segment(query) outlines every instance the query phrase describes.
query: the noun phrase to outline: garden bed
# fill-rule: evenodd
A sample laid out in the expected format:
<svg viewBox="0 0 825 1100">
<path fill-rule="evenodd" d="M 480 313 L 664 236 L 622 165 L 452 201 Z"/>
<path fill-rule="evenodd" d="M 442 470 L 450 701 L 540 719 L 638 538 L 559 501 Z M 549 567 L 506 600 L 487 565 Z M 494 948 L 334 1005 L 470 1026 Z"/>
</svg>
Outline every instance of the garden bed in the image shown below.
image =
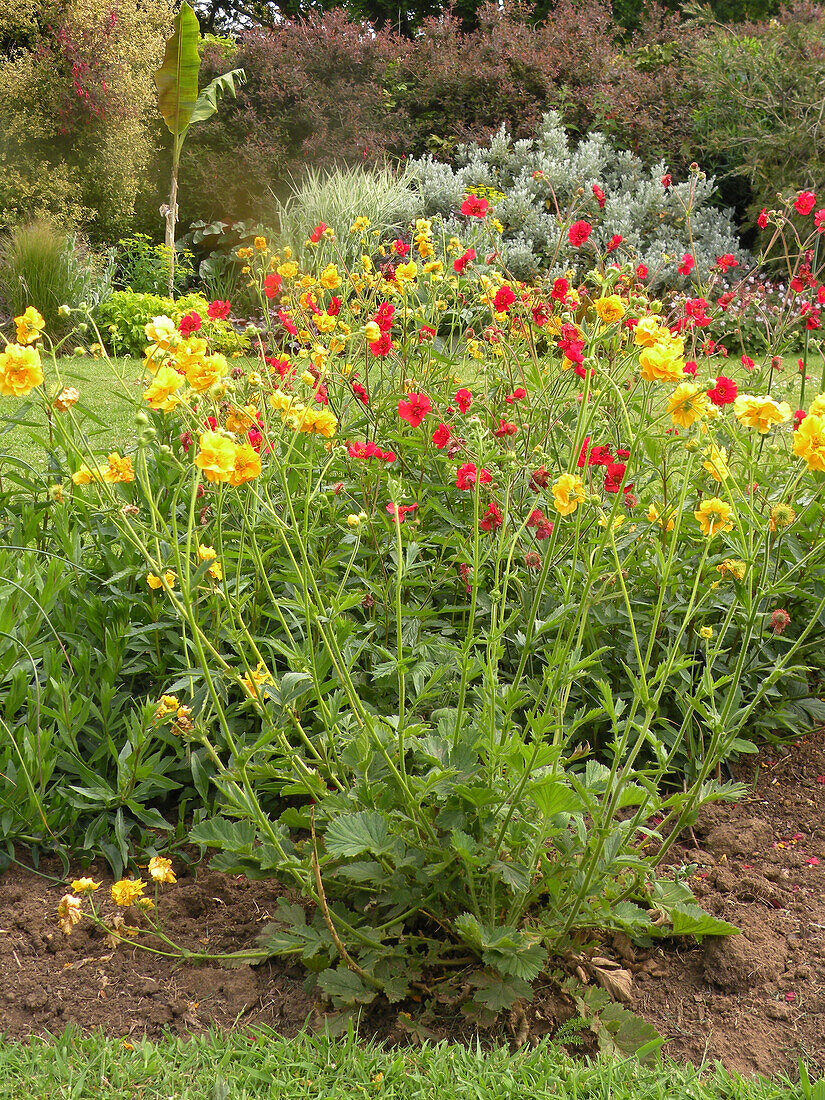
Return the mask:
<svg viewBox="0 0 825 1100">
<path fill-rule="evenodd" d="M 771 1073 L 791 1069 L 800 1055 L 821 1072 L 825 1067 L 825 832 L 821 813 L 825 789 L 825 732 L 821 731 L 786 750 L 767 750 L 736 768 L 737 778 L 753 783 L 751 796 L 735 805 L 718 805 L 704 812 L 694 831 L 698 848 L 687 833 L 673 863 L 697 865 L 691 882 L 703 907 L 742 928 L 742 936 L 707 940 L 701 946 L 671 940 L 647 953 L 617 939 L 607 951 L 635 972 L 631 1005 L 669 1039 L 665 1051 L 680 1059 L 719 1059 L 730 1071 Z M 171 960 L 125 947 L 111 948 L 88 922 L 81 923 L 67 939 L 57 928 L 55 912 L 62 885 L 23 869 L 11 869 L 0 878 L 0 1016 L 7 1037 L 60 1032 L 67 1024 L 104 1029 L 109 1035 L 158 1037 L 167 1030 L 184 1036 L 215 1026 L 267 1024 L 288 1036 L 323 1022 L 323 1007 L 305 990 L 302 968 L 280 961 L 257 967 L 176 966 Z M 279 891 L 277 885 L 178 866 L 179 883 L 165 887 L 161 910 L 172 938 L 193 950 L 232 951 L 248 947 L 269 918 Z M 413 1003 L 376 1009 L 365 1021 L 364 1033 L 406 1043 L 415 1032 L 398 1009 L 424 1020 L 420 1034 L 459 1039 L 471 1037 L 468 1025 L 454 1016 L 439 1017 Z M 573 1011 L 549 984 L 538 982 L 533 1004 L 527 1007 L 528 1041 L 549 1033 Z M 57 875 L 57 865 L 48 862 L 40 871 Z M 110 883 L 101 866 L 88 871 Z M 505 1025 L 494 1039 L 508 1038 Z"/>
</svg>

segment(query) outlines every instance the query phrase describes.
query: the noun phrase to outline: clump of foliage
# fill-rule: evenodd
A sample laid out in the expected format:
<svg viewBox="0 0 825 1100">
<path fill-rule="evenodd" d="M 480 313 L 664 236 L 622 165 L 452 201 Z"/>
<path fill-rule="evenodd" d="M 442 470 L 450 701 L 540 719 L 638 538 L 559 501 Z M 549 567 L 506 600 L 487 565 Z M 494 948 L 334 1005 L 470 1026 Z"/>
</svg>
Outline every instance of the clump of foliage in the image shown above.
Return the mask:
<svg viewBox="0 0 825 1100">
<path fill-rule="evenodd" d="M 146 327 L 156 316 L 167 315 L 177 324 L 185 315 L 196 314 L 198 327 L 194 330 L 200 337 L 208 339 L 214 351 L 232 355 L 243 353 L 249 349 L 250 341 L 246 334 L 237 332 L 227 319 L 209 317 L 209 301 L 199 293 L 187 294 L 175 300 L 159 295 L 126 290 L 114 292 L 96 310 L 96 320 L 104 342 L 116 356 L 126 355 L 141 357 L 147 344 Z"/>
</svg>

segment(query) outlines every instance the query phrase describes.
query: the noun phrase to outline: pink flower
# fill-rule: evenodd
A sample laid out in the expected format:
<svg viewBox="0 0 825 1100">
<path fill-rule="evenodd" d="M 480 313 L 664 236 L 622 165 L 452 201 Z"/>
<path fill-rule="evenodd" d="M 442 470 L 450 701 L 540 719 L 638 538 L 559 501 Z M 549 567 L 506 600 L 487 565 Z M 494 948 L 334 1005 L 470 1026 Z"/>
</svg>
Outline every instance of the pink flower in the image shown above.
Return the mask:
<svg viewBox="0 0 825 1100">
<path fill-rule="evenodd" d="M 178 324 L 178 329 L 182 336 L 185 338 L 200 330 L 202 326 L 202 320 L 200 316 L 195 310 L 182 316 Z"/>
<path fill-rule="evenodd" d="M 770 625 L 775 635 L 781 635 L 790 623 L 791 619 L 787 611 L 783 609 L 777 609 L 772 614 L 770 618 Z"/>
<path fill-rule="evenodd" d="M 474 194 L 469 194 L 465 199 L 461 206 L 460 211 L 462 215 L 480 218 L 485 217 L 490 207 L 489 201 Z"/>
<path fill-rule="evenodd" d="M 230 301 L 215 300 L 209 304 L 207 311 L 207 315 L 211 320 L 227 319 L 231 308 Z"/>
<path fill-rule="evenodd" d="M 394 517 L 396 521 L 399 525 L 403 523 L 406 515 L 417 510 L 419 504 L 415 503 L 408 506 L 402 505 L 397 505 L 393 502 L 386 504 L 386 510 L 390 515 Z"/>
<path fill-rule="evenodd" d="M 802 191 L 793 204 L 796 211 L 803 216 L 810 214 L 814 207 L 816 202 L 816 194 L 809 191 Z"/>
<path fill-rule="evenodd" d="M 573 223 L 568 230 L 568 238 L 572 247 L 579 248 L 588 240 L 592 231 L 592 226 L 584 220 L 580 220 Z"/>
<path fill-rule="evenodd" d="M 419 426 L 432 407 L 429 397 L 425 394 L 417 393 L 411 393 L 406 400 L 400 399 L 398 403 L 399 416 L 414 427 Z"/>
</svg>

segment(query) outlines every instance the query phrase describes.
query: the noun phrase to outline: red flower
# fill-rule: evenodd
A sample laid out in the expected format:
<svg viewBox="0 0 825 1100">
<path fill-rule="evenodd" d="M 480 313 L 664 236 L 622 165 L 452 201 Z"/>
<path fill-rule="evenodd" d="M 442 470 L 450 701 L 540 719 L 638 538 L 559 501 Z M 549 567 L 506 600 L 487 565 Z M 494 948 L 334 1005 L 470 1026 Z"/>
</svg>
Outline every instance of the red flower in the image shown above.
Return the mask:
<svg viewBox="0 0 825 1100">
<path fill-rule="evenodd" d="M 626 470 L 626 463 L 611 462 L 606 465 L 606 470 L 604 482 L 605 491 L 611 493 L 616 493 L 621 489 Z M 633 488 L 629 484 L 626 489 Z"/>
<path fill-rule="evenodd" d="M 224 301 L 216 300 L 209 304 L 207 311 L 207 316 L 213 320 L 226 319 L 230 312 L 231 306 L 228 300 Z"/>
<path fill-rule="evenodd" d="M 550 482 L 551 474 L 542 466 L 531 474 L 529 486 L 532 491 L 537 492 L 547 487 Z"/>
<path fill-rule="evenodd" d="M 362 404 L 367 405 L 369 401 L 368 393 L 365 387 L 356 381 L 351 383 L 351 388 L 353 393 Z"/>
<path fill-rule="evenodd" d="M 544 303 L 539 303 L 532 308 L 532 317 L 534 324 L 540 327 L 547 323 L 550 317 L 550 309 L 548 305 Z"/>
<path fill-rule="evenodd" d="M 533 551 L 531 551 L 526 553 L 524 559 L 526 567 L 532 570 L 537 570 L 541 568 L 541 558 L 539 554 Z"/>
<path fill-rule="evenodd" d="M 505 284 L 498 289 L 494 298 L 493 305 L 494 309 L 498 312 L 508 312 L 510 306 L 515 300 L 515 295 L 512 289 L 509 285 Z"/>
<path fill-rule="evenodd" d="M 477 255 L 474 249 L 470 248 L 464 252 L 461 256 L 455 259 L 453 265 L 455 272 L 459 274 L 463 273 L 468 263 L 476 259 Z"/>
<path fill-rule="evenodd" d="M 494 437 L 501 438 L 512 436 L 516 434 L 518 430 L 517 425 L 506 421 L 502 418 L 500 418 L 499 428 L 493 431 Z"/>
<path fill-rule="evenodd" d="M 825 284 L 818 286 L 817 293 L 817 300 L 819 304 L 825 305 Z"/>
<path fill-rule="evenodd" d="M 399 239 L 396 239 L 393 244 L 393 249 L 397 256 L 404 258 L 410 250 L 410 244 L 406 243 Z"/>
<path fill-rule="evenodd" d="M 723 273 L 726 273 L 729 268 L 738 266 L 738 262 L 732 254 L 725 254 L 716 258 L 716 266 L 718 266 Z"/>
<path fill-rule="evenodd" d="M 672 177 L 670 173 L 667 173 L 661 177 L 661 184 L 666 190 L 672 186 Z"/>
<path fill-rule="evenodd" d="M 482 218 L 486 216 L 490 207 L 489 201 L 474 194 L 469 194 L 465 199 L 461 206 L 460 211 L 462 215 Z"/>
<path fill-rule="evenodd" d="M 188 337 L 202 328 L 202 321 L 200 316 L 195 310 L 182 316 L 178 324 L 179 331 L 184 338 Z"/>
<path fill-rule="evenodd" d="M 691 376 L 695 376 L 697 372 L 697 363 L 694 361 L 687 361 L 683 368 L 683 374 Z"/>
<path fill-rule="evenodd" d="M 770 620 L 770 624 L 774 634 L 781 635 L 790 623 L 791 619 L 787 611 L 783 609 L 777 609 L 772 614 Z"/>
<path fill-rule="evenodd" d="M 825 207 L 815 213 L 814 218 L 815 226 L 820 233 L 825 232 Z"/>
<path fill-rule="evenodd" d="M 326 230 L 328 226 L 322 222 L 315 227 L 310 235 L 309 240 L 313 243 L 318 243 Z"/>
<path fill-rule="evenodd" d="M 341 299 L 336 296 L 334 296 L 329 303 L 326 311 L 329 316 L 336 316 L 339 314 L 342 304 Z"/>
<path fill-rule="evenodd" d="M 767 209 L 763 208 L 760 213 L 757 219 L 757 225 L 763 229 L 767 227 L 768 222 L 767 213 Z"/>
<path fill-rule="evenodd" d="M 254 450 L 259 451 L 263 441 L 263 435 L 259 429 L 254 428 L 250 428 L 247 433 L 247 440 Z"/>
<path fill-rule="evenodd" d="M 292 321 L 288 313 L 284 310 L 278 310 L 278 316 L 280 321 L 284 328 L 290 335 L 297 336 L 298 331 L 295 325 Z"/>
<path fill-rule="evenodd" d="M 373 320 L 376 322 L 383 333 L 387 333 L 391 328 L 395 310 L 395 306 L 387 302 L 381 304 Z"/>
<path fill-rule="evenodd" d="M 462 414 L 466 414 L 472 402 L 472 394 L 466 389 L 459 389 L 455 396 L 455 402 Z"/>
<path fill-rule="evenodd" d="M 588 240 L 592 231 L 592 226 L 584 220 L 580 220 L 573 223 L 568 230 L 568 238 L 572 247 L 579 248 Z"/>
<path fill-rule="evenodd" d="M 408 506 L 400 505 L 391 502 L 386 505 L 386 511 L 393 516 L 399 525 L 404 522 L 405 516 L 409 513 L 416 511 L 418 507 L 417 502 Z"/>
<path fill-rule="evenodd" d="M 446 423 L 441 423 L 433 434 L 432 441 L 438 449 L 443 449 L 451 439 L 452 435 L 450 427 Z"/>
<path fill-rule="evenodd" d="M 281 286 L 281 276 L 276 273 L 273 273 L 266 276 L 264 280 L 264 293 L 268 299 L 272 299 L 280 292 Z"/>
<path fill-rule="evenodd" d="M 816 202 L 816 194 L 809 191 L 805 191 L 800 193 L 793 205 L 796 211 L 801 215 L 806 216 L 811 213 Z"/>
<path fill-rule="evenodd" d="M 685 253 L 683 256 L 682 262 L 678 268 L 679 273 L 684 276 L 689 276 L 695 264 L 695 259 L 691 254 Z"/>
<path fill-rule="evenodd" d="M 591 442 L 590 437 L 585 437 L 577 462 L 577 467 L 582 469 L 585 465 L 589 466 L 596 465 L 606 465 L 612 461 L 612 457 L 609 448 L 604 446 L 591 446 Z"/>
<path fill-rule="evenodd" d="M 690 318 L 695 326 L 701 327 L 705 327 L 710 324 L 712 319 L 708 316 L 706 311 L 709 307 L 709 303 L 703 298 L 697 298 L 693 299 L 688 299 L 685 303 L 685 311 L 686 317 Z"/>
<path fill-rule="evenodd" d="M 512 394 L 505 396 L 505 402 L 512 404 L 516 401 L 522 400 L 527 397 L 527 391 L 522 387 L 517 387 Z"/>
<path fill-rule="evenodd" d="M 753 371 L 755 366 L 754 361 L 747 355 L 743 354 L 741 357 L 741 362 L 743 367 L 748 371 Z"/>
<path fill-rule="evenodd" d="M 606 201 L 605 194 L 598 184 L 592 184 L 592 192 L 596 199 L 600 209 L 603 209 Z"/>
<path fill-rule="evenodd" d="M 636 275 L 639 280 L 643 280 L 647 278 L 649 273 L 647 266 L 643 264 L 639 264 L 636 269 Z"/>
<path fill-rule="evenodd" d="M 794 426 L 794 430 L 798 429 L 804 419 L 806 418 L 807 414 L 805 410 L 799 409 L 793 414 Z"/>
<path fill-rule="evenodd" d="M 372 355 L 378 357 L 386 357 L 392 349 L 393 345 L 391 336 L 389 332 L 383 332 L 379 340 L 370 343 L 369 346 Z"/>
<path fill-rule="evenodd" d="M 553 530 L 553 523 L 547 519 L 543 512 L 539 509 L 534 509 L 530 514 L 526 522 L 525 526 L 535 528 L 535 536 L 537 540 L 543 540 L 549 538 Z"/>
<path fill-rule="evenodd" d="M 347 450 L 349 457 L 358 459 L 367 460 L 374 458 L 389 463 L 394 462 L 396 457 L 394 453 L 390 451 L 384 451 L 372 441 L 366 442 L 353 441 L 348 443 Z"/>
<path fill-rule="evenodd" d="M 435 329 L 431 328 L 430 326 L 422 325 L 422 326 L 418 333 L 418 339 L 419 345 L 430 341 L 435 337 L 436 333 Z"/>
<path fill-rule="evenodd" d="M 555 279 L 550 295 L 551 298 L 560 302 L 565 302 L 569 291 L 569 283 L 567 279 L 560 277 Z"/>
<path fill-rule="evenodd" d="M 611 238 L 607 245 L 606 250 L 609 253 L 616 250 L 623 241 L 625 239 L 620 235 L 615 233 Z"/>
<path fill-rule="evenodd" d="M 465 463 L 458 468 L 456 476 L 456 484 L 457 488 L 463 491 L 467 491 L 477 484 L 488 483 L 492 480 L 491 474 L 484 467 L 479 471 L 474 463 Z"/>
<path fill-rule="evenodd" d="M 484 531 L 489 531 L 497 528 L 501 526 L 503 521 L 503 516 L 496 502 L 494 501 L 489 505 L 484 517 L 479 520 L 479 528 Z"/>
<path fill-rule="evenodd" d="M 734 381 L 724 376 L 718 376 L 716 380 L 716 386 L 708 391 L 708 396 L 713 404 L 721 407 L 725 405 L 731 404 L 735 401 L 737 394 L 737 386 Z"/>
<path fill-rule="evenodd" d="M 401 399 L 398 403 L 399 416 L 415 427 L 419 426 L 432 407 L 429 397 L 425 394 L 417 393 L 410 393 L 407 400 Z"/>
<path fill-rule="evenodd" d="M 566 357 L 570 362 L 578 364 L 583 363 L 583 354 L 584 342 L 575 326 L 571 324 L 567 323 L 562 326 L 562 332 L 557 344 L 558 348 Z"/>
</svg>

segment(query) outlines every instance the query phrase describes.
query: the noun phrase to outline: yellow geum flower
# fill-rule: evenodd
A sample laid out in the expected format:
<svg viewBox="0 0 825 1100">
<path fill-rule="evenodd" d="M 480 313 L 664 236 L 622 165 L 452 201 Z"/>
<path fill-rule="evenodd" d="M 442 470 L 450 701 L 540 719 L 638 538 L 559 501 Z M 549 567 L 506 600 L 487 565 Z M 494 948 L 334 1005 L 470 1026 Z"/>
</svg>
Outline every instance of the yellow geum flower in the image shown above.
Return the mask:
<svg viewBox="0 0 825 1100">
<path fill-rule="evenodd" d="M 338 288 L 341 284 L 341 280 L 337 268 L 334 264 L 330 263 L 323 269 L 319 278 L 320 285 L 328 290 L 333 290 Z"/>
<path fill-rule="evenodd" d="M 700 525 L 703 534 L 709 537 L 713 535 L 733 529 L 733 523 L 731 519 L 732 509 L 728 503 L 718 498 L 711 498 L 701 502 L 699 509 L 694 511 L 694 515 Z"/>
<path fill-rule="evenodd" d="M 655 504 L 651 504 L 648 508 L 647 515 L 648 520 L 653 523 L 657 523 L 667 532 L 673 531 L 675 524 L 675 512 L 671 511 L 668 516 L 667 521 L 663 520 Z"/>
<path fill-rule="evenodd" d="M 166 412 L 174 410 L 180 403 L 180 398 L 176 395 L 178 390 L 183 386 L 184 379 L 172 366 L 163 366 L 158 369 L 152 382 L 144 392 L 144 397 L 152 409 Z"/>
<path fill-rule="evenodd" d="M 67 893 L 61 899 L 57 907 L 58 919 L 58 925 L 65 935 L 70 935 L 74 926 L 81 920 L 83 915 L 82 906 L 82 900 L 74 895 Z"/>
<path fill-rule="evenodd" d="M 667 404 L 667 409 L 675 426 L 685 429 L 690 427 L 695 421 L 706 414 L 708 402 L 707 393 L 695 384 L 683 381 L 674 391 L 669 398 Z"/>
<path fill-rule="evenodd" d="M 95 882 L 91 877 L 85 877 L 72 881 L 71 889 L 74 894 L 87 894 L 96 891 L 103 884 L 100 882 Z"/>
<path fill-rule="evenodd" d="M 364 216 L 358 216 L 354 221 L 350 228 L 350 233 L 362 232 L 368 228 L 371 224 L 370 219 Z"/>
<path fill-rule="evenodd" d="M 72 480 L 75 485 L 85 485 L 89 484 L 93 481 L 98 481 L 102 480 L 102 471 L 100 467 L 93 468 L 84 463 L 72 475 Z"/>
<path fill-rule="evenodd" d="M 336 317 L 323 313 L 315 317 L 315 326 L 320 334 L 325 334 L 330 333 L 335 329 L 337 322 Z"/>
<path fill-rule="evenodd" d="M 277 273 L 284 279 L 289 279 L 294 278 L 297 274 L 299 269 L 297 263 L 288 259 L 287 261 L 281 264 L 277 268 Z"/>
<path fill-rule="evenodd" d="M 729 574 L 738 581 L 743 580 L 747 570 L 747 564 L 743 561 L 736 559 L 725 559 L 722 563 L 716 567 L 722 576 Z"/>
<path fill-rule="evenodd" d="M 53 406 L 57 411 L 64 412 L 74 405 L 79 399 L 79 391 L 73 387 L 64 387 L 54 400 Z"/>
<path fill-rule="evenodd" d="M 624 303 L 619 295 L 614 294 L 597 299 L 594 305 L 597 314 L 604 324 L 612 324 L 622 319 L 627 311 Z"/>
<path fill-rule="evenodd" d="M 144 326 L 145 336 L 159 349 L 166 351 L 180 343 L 180 334 L 173 320 L 167 316 L 163 315 L 154 317 L 152 321 Z"/>
<path fill-rule="evenodd" d="M 713 636 L 713 628 L 708 626 L 704 626 L 700 628 L 699 633 L 700 637 L 705 640 L 711 640 Z"/>
<path fill-rule="evenodd" d="M 102 469 L 102 480 L 109 483 L 128 483 L 134 481 L 134 472 L 131 458 L 127 457 L 121 457 L 118 452 L 113 452 L 108 455 L 108 466 Z"/>
<path fill-rule="evenodd" d="M 657 381 L 678 382 L 683 376 L 684 361 L 675 344 L 670 341 L 662 341 L 651 346 L 644 347 L 639 356 L 641 371 L 641 377 L 646 381 Z"/>
<path fill-rule="evenodd" d="M 366 341 L 370 343 L 378 341 L 381 336 L 381 329 L 377 322 L 373 321 L 369 321 L 365 326 L 364 333 Z"/>
<path fill-rule="evenodd" d="M 111 885 L 111 896 L 114 903 L 119 906 L 125 908 L 133 905 L 142 894 L 145 888 L 146 884 L 142 879 L 135 880 L 129 879 L 123 879 Z"/>
<path fill-rule="evenodd" d="M 0 395 L 21 397 L 26 395 L 43 382 L 43 374 L 40 356 L 36 348 L 14 344 L 8 344 L 0 355 Z"/>
<path fill-rule="evenodd" d="M 256 236 L 253 241 L 253 246 L 256 252 L 265 252 L 268 246 L 266 237 L 262 236 Z"/>
<path fill-rule="evenodd" d="M 255 670 L 251 670 L 243 675 L 241 681 L 247 693 L 253 698 L 258 698 L 260 694 L 258 688 L 262 685 L 275 683 L 271 674 L 265 670 L 264 662 L 259 662 Z"/>
<path fill-rule="evenodd" d="M 719 447 L 714 443 L 712 443 L 704 452 L 704 456 L 706 460 L 702 463 L 703 467 L 715 480 L 720 481 L 726 480 L 730 475 L 730 471 L 727 462 L 727 449 L 723 447 Z"/>
<path fill-rule="evenodd" d="M 557 512 L 564 516 L 574 513 L 579 503 L 583 503 L 587 497 L 581 477 L 566 472 L 558 477 L 552 488 L 552 493 L 554 500 L 554 506 Z"/>
<path fill-rule="evenodd" d="M 234 467 L 229 479 L 229 484 L 236 487 L 254 479 L 260 475 L 262 469 L 260 456 L 250 444 L 244 443 L 236 447 Z"/>
<path fill-rule="evenodd" d="M 154 856 L 149 859 L 148 869 L 149 875 L 155 882 L 162 883 L 175 884 L 177 880 L 172 868 L 171 860 L 167 858 L 158 856 Z"/>
<path fill-rule="evenodd" d="M 809 412 L 794 433 L 793 438 L 793 453 L 806 461 L 808 470 L 825 472 L 825 415 L 821 416 Z"/>
<path fill-rule="evenodd" d="M 787 402 L 778 402 L 768 395 L 760 396 L 741 394 L 734 401 L 734 414 L 743 425 L 757 430 L 762 434 L 766 434 L 774 424 L 780 424 L 788 421 L 792 414 L 790 406 Z"/>
<path fill-rule="evenodd" d="M 217 559 L 217 554 L 213 546 L 200 545 L 198 548 L 198 557 L 201 562 L 211 562 L 207 572 L 214 580 L 223 580 L 222 564 Z"/>
<path fill-rule="evenodd" d="M 649 315 L 640 319 L 633 329 L 634 342 L 638 347 L 649 348 L 660 342 L 662 338 L 669 335 L 668 330 L 662 326 L 657 316 Z"/>
<path fill-rule="evenodd" d="M 399 264 L 395 270 L 396 279 L 402 287 L 406 284 L 410 283 L 416 279 L 418 272 L 417 264 L 412 260 L 405 263 Z"/>
<path fill-rule="evenodd" d="M 216 383 L 221 382 L 228 372 L 228 364 L 224 355 L 220 353 L 216 353 L 192 360 L 188 364 L 186 370 L 186 378 L 192 389 L 199 393 L 205 393 Z"/>
<path fill-rule="evenodd" d="M 796 512 L 789 504 L 780 503 L 773 506 L 770 513 L 769 524 L 770 531 L 774 532 L 778 530 L 783 530 L 791 525 L 794 521 L 796 517 Z"/>
<path fill-rule="evenodd" d="M 199 451 L 195 458 L 195 464 L 203 473 L 206 479 L 211 483 L 228 482 L 234 469 L 235 462 L 236 444 L 230 439 L 216 432 L 208 431 L 199 436 Z"/>
<path fill-rule="evenodd" d="M 45 322 L 42 316 L 34 306 L 28 306 L 22 315 L 14 318 L 16 329 L 16 339 L 19 344 L 24 345 L 32 344 L 39 339 L 42 331 L 45 327 Z"/>
<path fill-rule="evenodd" d="M 825 416 L 825 394 L 819 394 L 812 401 L 808 409 L 808 414 L 821 417 Z"/>
</svg>

